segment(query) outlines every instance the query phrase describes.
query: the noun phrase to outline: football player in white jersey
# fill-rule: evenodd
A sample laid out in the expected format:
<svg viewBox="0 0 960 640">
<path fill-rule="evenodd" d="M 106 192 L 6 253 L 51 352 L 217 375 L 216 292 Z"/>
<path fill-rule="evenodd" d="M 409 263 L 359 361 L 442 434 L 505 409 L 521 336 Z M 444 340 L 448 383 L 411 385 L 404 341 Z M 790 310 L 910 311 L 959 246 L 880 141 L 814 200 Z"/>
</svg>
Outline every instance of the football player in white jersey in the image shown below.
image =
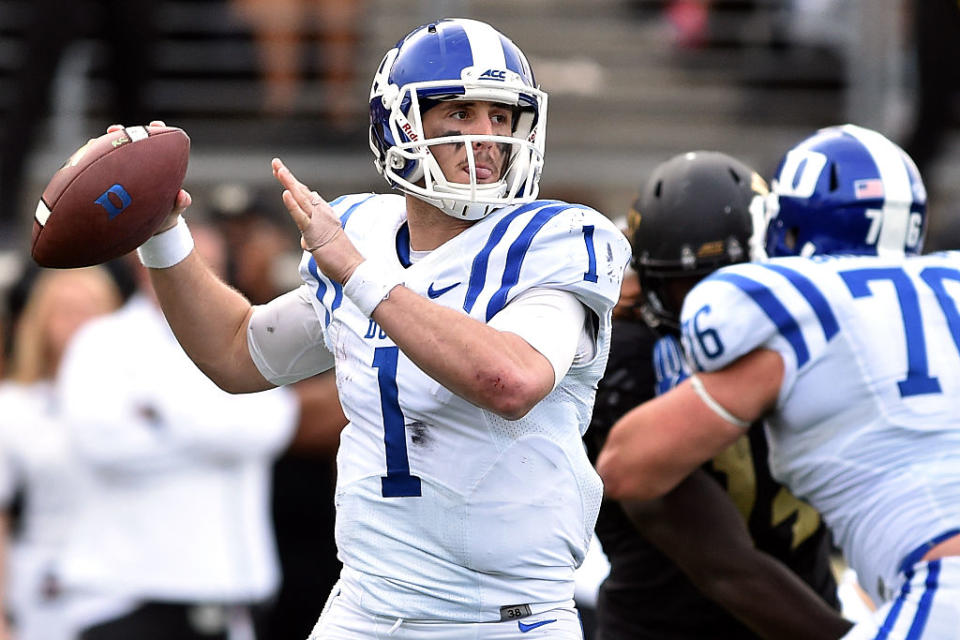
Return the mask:
<svg viewBox="0 0 960 640">
<path fill-rule="evenodd" d="M 774 212 L 766 228 L 769 262 L 727 266 L 699 283 L 684 299 L 681 319 L 686 353 L 697 373 L 671 391 L 633 410 L 614 426 L 597 464 L 609 496 L 650 498 L 667 490 L 691 470 L 739 437 L 752 420 L 765 418 L 773 475 L 819 510 L 851 566 L 879 607 L 872 619 L 857 624 L 844 638 L 960 639 L 960 296 L 960 252 L 921 255 L 927 194 L 914 164 L 900 148 L 876 132 L 848 125 L 821 130 L 789 151 L 782 160 L 772 187 Z"/>
<path fill-rule="evenodd" d="M 283 200 L 303 235 L 302 287 L 257 308 L 215 279 L 192 252 L 188 228 L 177 216 L 139 250 L 169 320 L 185 350 L 209 376 L 229 391 L 246 392 L 291 382 L 335 366 L 340 398 L 349 423 L 342 434 L 338 457 L 336 538 L 343 571 L 312 638 L 484 638 L 583 638 L 573 599 L 573 573 L 587 552 L 603 488 L 580 443 L 607 356 L 611 313 L 631 249 L 620 231 L 604 216 L 584 206 L 537 199 L 545 133 L 547 97 L 537 86 L 525 55 L 510 40 L 484 22 L 447 18 L 415 29 L 386 54 L 375 76 L 370 97 L 370 143 L 379 172 L 403 195 L 348 195 L 327 203 L 275 158 L 272 171 L 285 188 Z M 175 215 L 190 203 L 181 191 Z"/>
</svg>

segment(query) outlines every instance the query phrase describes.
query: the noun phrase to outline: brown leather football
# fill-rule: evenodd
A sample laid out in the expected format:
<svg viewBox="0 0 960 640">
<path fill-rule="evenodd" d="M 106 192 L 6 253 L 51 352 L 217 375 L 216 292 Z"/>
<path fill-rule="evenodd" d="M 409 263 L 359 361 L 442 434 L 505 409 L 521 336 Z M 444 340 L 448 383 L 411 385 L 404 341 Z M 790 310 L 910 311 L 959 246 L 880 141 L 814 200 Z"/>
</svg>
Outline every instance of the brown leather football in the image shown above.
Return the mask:
<svg viewBox="0 0 960 640">
<path fill-rule="evenodd" d="M 37 206 L 32 236 L 31 254 L 36 263 L 44 267 L 71 268 L 103 263 L 132 251 L 149 238 L 172 210 L 186 173 L 191 142 L 183 130 L 173 127 L 131 126 L 93 139 L 76 151 L 48 183 Z"/>
</svg>

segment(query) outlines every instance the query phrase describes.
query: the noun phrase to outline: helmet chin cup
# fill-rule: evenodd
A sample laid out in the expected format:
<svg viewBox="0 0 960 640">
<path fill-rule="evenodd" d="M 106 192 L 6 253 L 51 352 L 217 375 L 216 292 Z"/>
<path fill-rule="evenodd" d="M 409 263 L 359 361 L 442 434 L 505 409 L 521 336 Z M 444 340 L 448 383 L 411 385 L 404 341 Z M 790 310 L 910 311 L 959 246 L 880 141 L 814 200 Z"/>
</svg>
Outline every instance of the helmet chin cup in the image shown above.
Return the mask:
<svg viewBox="0 0 960 640">
<path fill-rule="evenodd" d="M 529 180 L 530 171 L 539 169 L 543 162 L 541 151 L 528 142 L 513 137 L 481 135 L 456 135 L 399 144 L 388 150 L 385 174 L 388 180 L 402 190 L 430 204 L 459 219 L 476 220 L 503 206 L 532 201 L 538 194 L 538 181 Z M 478 180 L 476 168 L 476 143 L 507 146 L 504 175 L 495 182 L 483 183 Z M 468 166 L 467 182 L 457 182 L 447 179 L 431 150 L 433 146 L 459 144 L 465 149 Z M 414 166 L 407 177 L 393 168 L 407 166 L 411 162 Z"/>
</svg>

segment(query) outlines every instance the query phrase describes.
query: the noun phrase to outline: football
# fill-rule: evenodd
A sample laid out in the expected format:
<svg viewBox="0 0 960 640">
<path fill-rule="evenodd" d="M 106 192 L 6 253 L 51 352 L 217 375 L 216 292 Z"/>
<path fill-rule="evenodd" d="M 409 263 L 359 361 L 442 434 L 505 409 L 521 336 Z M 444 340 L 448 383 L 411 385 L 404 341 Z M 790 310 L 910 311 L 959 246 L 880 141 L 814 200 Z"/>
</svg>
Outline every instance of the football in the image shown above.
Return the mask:
<svg viewBox="0 0 960 640">
<path fill-rule="evenodd" d="M 132 251 L 149 238 L 172 210 L 186 173 L 191 142 L 183 130 L 174 127 L 130 126 L 93 139 L 76 151 L 48 182 L 37 205 L 32 235 L 31 254 L 35 262 L 43 267 L 72 268 L 103 263 Z"/>
</svg>

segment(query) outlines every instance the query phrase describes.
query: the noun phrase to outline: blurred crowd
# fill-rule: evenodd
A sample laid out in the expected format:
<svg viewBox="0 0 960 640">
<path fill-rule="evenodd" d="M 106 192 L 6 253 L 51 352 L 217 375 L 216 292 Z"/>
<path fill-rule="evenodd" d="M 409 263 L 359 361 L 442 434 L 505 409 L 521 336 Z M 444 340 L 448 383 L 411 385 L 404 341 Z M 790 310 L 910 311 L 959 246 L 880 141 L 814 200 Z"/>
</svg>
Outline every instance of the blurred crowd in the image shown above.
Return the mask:
<svg viewBox="0 0 960 640">
<path fill-rule="evenodd" d="M 216 389 L 183 354 L 155 304 L 142 266 L 129 256 L 104 266 L 73 270 L 42 270 L 23 260 L 6 266 L 19 275 L 3 288 L 0 437 L 0 604 L 7 614 L 0 625 L 0 638 L 51 640 L 76 638 L 149 637 L 134 629 L 111 629 L 103 622 L 134 611 L 146 629 L 176 617 L 191 627 L 176 637 L 244 638 L 255 628 L 259 639 L 306 637 L 339 571 L 333 540 L 332 460 L 343 419 L 331 376 L 321 376 L 291 388 L 235 397 Z M 253 301 L 265 301 L 288 289 L 300 254 L 298 238 L 278 216 L 279 204 L 239 186 L 224 186 L 196 220 L 197 247 L 207 262 Z"/>
</svg>

